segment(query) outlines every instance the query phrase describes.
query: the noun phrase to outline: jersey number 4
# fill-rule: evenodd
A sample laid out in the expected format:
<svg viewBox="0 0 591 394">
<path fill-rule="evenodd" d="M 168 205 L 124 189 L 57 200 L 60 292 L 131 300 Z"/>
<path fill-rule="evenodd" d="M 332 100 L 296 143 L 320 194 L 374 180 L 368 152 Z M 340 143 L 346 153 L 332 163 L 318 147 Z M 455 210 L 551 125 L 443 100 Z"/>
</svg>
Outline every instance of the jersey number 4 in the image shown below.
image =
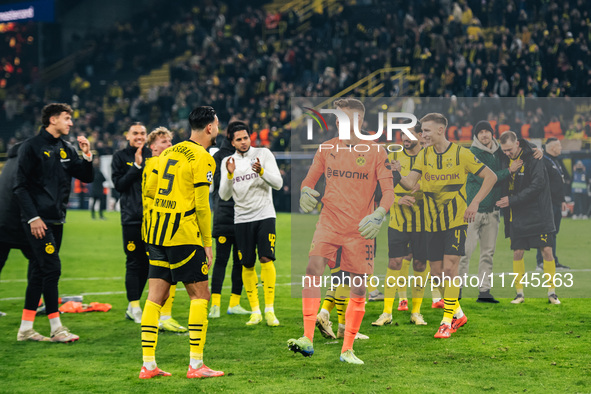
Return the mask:
<svg viewBox="0 0 591 394">
<path fill-rule="evenodd" d="M 179 162 L 177 160 L 169 159 L 166 164 L 166 166 L 162 178 L 169 181 L 168 186 L 166 189 L 162 188 L 159 189 L 159 194 L 166 196 L 170 194 L 172 190 L 173 183 L 175 175 L 170 173 L 169 172 L 169 168 L 175 165 Z"/>
</svg>

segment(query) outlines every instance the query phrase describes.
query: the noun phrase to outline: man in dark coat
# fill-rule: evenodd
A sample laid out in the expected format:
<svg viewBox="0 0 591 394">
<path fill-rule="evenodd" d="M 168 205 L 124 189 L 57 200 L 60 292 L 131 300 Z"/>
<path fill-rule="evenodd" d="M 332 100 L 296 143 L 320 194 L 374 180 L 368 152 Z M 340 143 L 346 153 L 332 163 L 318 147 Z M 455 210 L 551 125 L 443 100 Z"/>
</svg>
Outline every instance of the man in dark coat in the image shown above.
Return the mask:
<svg viewBox="0 0 591 394">
<path fill-rule="evenodd" d="M 544 262 L 544 277 L 540 278 L 542 280 L 549 275 L 548 301 L 553 304 L 560 304 L 555 292 L 553 281 L 556 269 L 552 248 L 556 231 L 552 212 L 552 204 L 548 176 L 544 163 L 534 158 L 532 149 L 526 140 L 518 140 L 515 133 L 511 131 L 505 131 L 500 138 L 501 149 L 510 160 L 509 165 L 519 160 L 523 162 L 519 170 L 510 176 L 504 191 L 504 196 L 496 204 L 499 208 L 504 208 L 505 230 L 505 235 L 511 239 L 511 248 L 514 252 L 513 260 L 513 270 L 517 275 L 515 282 L 517 294 L 512 304 L 524 303 L 524 287 L 522 282 L 525 274 L 525 269 L 523 257 L 524 251 L 533 248 L 540 248 Z"/>
</svg>

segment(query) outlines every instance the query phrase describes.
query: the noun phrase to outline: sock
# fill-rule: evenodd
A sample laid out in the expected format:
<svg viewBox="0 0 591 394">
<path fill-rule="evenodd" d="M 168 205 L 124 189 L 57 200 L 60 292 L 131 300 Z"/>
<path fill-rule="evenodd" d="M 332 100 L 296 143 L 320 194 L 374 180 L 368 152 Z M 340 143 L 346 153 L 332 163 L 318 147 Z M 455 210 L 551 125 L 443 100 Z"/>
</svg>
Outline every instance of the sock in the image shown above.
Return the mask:
<svg viewBox="0 0 591 394">
<path fill-rule="evenodd" d="M 464 315 L 463 311 L 460 305 L 459 300 L 456 304 L 456 308 L 454 314 L 454 318 L 458 318 L 458 319 L 463 317 Z"/>
<path fill-rule="evenodd" d="M 519 294 L 523 295 L 524 293 L 524 286 L 521 282 L 523 277 L 525 273 L 524 259 L 522 258 L 522 259 L 513 261 L 513 271 L 518 274 L 515 280 L 515 287 L 517 294 Z"/>
<path fill-rule="evenodd" d="M 423 272 L 414 271 L 415 281 L 411 290 L 412 300 L 412 308 L 411 313 L 420 313 L 420 311 L 424 295 L 426 283 L 426 279 L 428 271 L 425 269 Z"/>
<path fill-rule="evenodd" d="M 378 290 L 377 287 L 370 285 L 375 281 L 373 281 L 370 279 L 375 277 L 375 275 L 373 275 L 368 279 L 367 286 L 367 290 L 370 294 L 371 293 L 377 290 Z M 376 280 L 375 283 L 379 283 L 380 282 Z"/>
<path fill-rule="evenodd" d="M 411 261 L 403 258 L 402 265 L 399 275 L 403 275 L 406 279 L 408 277 L 409 269 L 409 268 Z M 398 286 L 399 299 L 402 300 L 407 300 L 407 286 L 403 286 L 403 287 Z M 407 281 L 404 282 L 408 283 Z"/>
<path fill-rule="evenodd" d="M 257 286 L 258 278 L 254 266 L 250 268 L 243 267 L 242 274 L 243 280 L 243 284 L 253 313 L 260 313 L 259 305 L 258 292 Z"/>
<path fill-rule="evenodd" d="M 146 300 L 141 322 L 141 335 L 143 359 L 144 363 L 155 363 L 155 353 L 158 337 L 158 323 L 160 315 L 161 306 L 149 300 Z"/>
<path fill-rule="evenodd" d="M 171 313 L 176 291 L 176 285 L 171 285 L 169 291 L 169 296 L 165 303 L 162 307 L 160 320 L 166 320 L 170 318 L 171 318 L 172 313 Z"/>
<path fill-rule="evenodd" d="M 56 313 L 49 314 L 48 317 L 50 324 L 50 332 L 52 332 L 52 333 L 62 326 L 61 320 L 60 317 L 60 312 L 54 312 Z"/>
<path fill-rule="evenodd" d="M 261 263 L 261 279 L 263 283 L 264 291 L 264 297 L 266 309 L 267 312 L 267 308 L 273 308 L 274 301 L 275 295 L 276 275 L 276 271 L 275 266 L 273 261 L 265 263 Z"/>
<path fill-rule="evenodd" d="M 272 306 L 266 306 L 264 312 L 265 310 L 265 313 L 269 312 L 273 312 L 274 314 L 274 307 Z"/>
<path fill-rule="evenodd" d="M 135 300 L 137 301 L 130 301 L 128 307 L 128 311 L 132 312 L 130 313 L 141 312 L 140 300 Z"/>
<path fill-rule="evenodd" d="M 231 308 L 239 305 L 241 296 L 240 294 L 236 294 L 232 293 L 230 297 L 229 307 Z M 215 294 L 212 294 L 212 304 L 213 302 L 213 296 L 215 296 Z M 221 304 L 219 303 L 219 301 L 217 305 Z M 219 295 L 220 297 L 221 299 L 221 295 Z"/>
<path fill-rule="evenodd" d="M 304 329 L 304 335 L 313 342 L 316 321 L 316 317 L 321 299 L 320 287 L 321 277 L 317 276 L 307 275 L 304 279 L 304 287 L 302 290 L 302 305 Z"/>
<path fill-rule="evenodd" d="M 392 314 L 393 305 L 396 293 L 398 287 L 396 282 L 399 274 L 400 274 L 400 270 L 394 270 L 387 267 L 386 280 L 386 287 L 384 292 L 385 296 L 383 313 L 387 313 Z"/>
<path fill-rule="evenodd" d="M 204 299 L 191 299 L 188 324 L 190 348 L 190 364 L 192 368 L 199 368 L 203 363 L 203 351 L 206 340 L 206 336 L 208 324 L 207 315 L 207 307 L 208 301 Z"/>
<path fill-rule="evenodd" d="M 221 294 L 216 293 L 212 293 L 211 296 L 211 306 L 218 306 L 218 308 L 221 304 Z"/>
<path fill-rule="evenodd" d="M 36 316 L 36 312 L 35 310 L 31 310 L 23 309 L 23 311 L 21 323 L 19 330 L 20 331 L 25 331 L 33 328 L 33 324 Z"/>
<path fill-rule="evenodd" d="M 331 289 L 327 291 L 324 300 L 322 304 L 322 311 L 324 311 L 329 314 L 330 314 L 333 309 L 335 305 L 335 290 Z"/>
<path fill-rule="evenodd" d="M 440 301 L 442 297 L 441 291 L 440 288 L 442 287 L 438 286 L 432 289 L 432 302 L 435 303 Z"/>
<path fill-rule="evenodd" d="M 348 304 L 348 296 L 350 292 L 350 286 L 341 285 L 336 289 L 335 296 L 335 306 L 337 310 L 339 324 L 345 324 L 346 320 L 346 312 Z"/>
<path fill-rule="evenodd" d="M 555 260 L 547 261 L 544 258 L 543 262 L 543 266 L 544 274 L 550 274 L 550 279 L 548 291 L 548 295 L 555 294 L 555 286 L 553 280 L 556 273 L 556 269 Z"/>
<path fill-rule="evenodd" d="M 350 298 L 350 303 L 347 309 L 346 313 L 345 334 L 342 348 L 341 353 L 342 353 L 352 348 L 355 337 L 359 330 L 363 317 L 365 313 L 365 297 L 357 297 L 355 298 Z"/>
<path fill-rule="evenodd" d="M 459 291 L 459 287 L 453 285 L 453 280 L 445 280 L 444 306 L 444 316 L 443 314 L 442 324 L 446 324 L 450 325 L 453 318 L 453 315 L 456 309 L 456 304 L 458 303 Z"/>
</svg>

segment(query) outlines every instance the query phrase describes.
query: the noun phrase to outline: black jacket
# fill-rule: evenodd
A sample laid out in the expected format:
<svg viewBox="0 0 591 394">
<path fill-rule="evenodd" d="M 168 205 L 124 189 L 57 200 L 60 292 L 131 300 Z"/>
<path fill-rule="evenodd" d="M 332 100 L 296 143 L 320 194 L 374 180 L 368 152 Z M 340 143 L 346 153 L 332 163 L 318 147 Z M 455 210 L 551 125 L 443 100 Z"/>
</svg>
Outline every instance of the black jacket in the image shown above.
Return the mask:
<svg viewBox="0 0 591 394">
<path fill-rule="evenodd" d="M 141 190 L 141 177 L 146 159 L 152 156 L 150 149 L 144 146 L 142 153 L 143 160 L 141 170 L 134 165 L 136 148 L 132 147 L 128 144 L 126 148 L 116 152 L 113 156 L 112 161 L 112 180 L 116 190 L 120 193 L 121 221 L 122 225 L 141 225 L 142 221 L 143 208 Z"/>
<path fill-rule="evenodd" d="M 546 153 L 543 159 L 548 175 L 549 179 L 550 188 L 552 204 L 559 205 L 565 201 L 564 179 L 562 169 L 559 162 L 556 159 L 556 158 Z"/>
<path fill-rule="evenodd" d="M 101 198 L 104 194 L 104 190 L 103 183 L 107 180 L 100 169 L 100 166 L 94 166 L 94 178 L 93 182 L 89 185 L 90 197 L 95 198 Z"/>
<path fill-rule="evenodd" d="M 216 163 L 216 169 L 214 175 L 214 188 L 213 192 L 214 206 L 212 237 L 227 236 L 234 236 L 234 202 L 232 198 L 227 201 L 222 200 L 219 194 L 221 167 L 222 160 L 226 157 L 230 156 L 235 153 L 235 149 L 225 137 L 219 151 L 214 154 L 214 159 Z"/>
<path fill-rule="evenodd" d="M 39 134 L 23 142 L 18 153 L 18 168 L 14 188 L 20 208 L 22 221 L 26 223 L 31 219 L 38 216 L 46 223 L 64 223 L 71 186 L 71 178 L 74 177 L 85 183 L 90 183 L 93 179 L 93 171 L 92 162 L 80 158 L 75 148 L 69 143 L 60 138 L 55 138 L 42 127 Z"/>
<path fill-rule="evenodd" d="M 0 175 L 0 242 L 8 244 L 12 246 L 26 246 L 27 242 L 23 227 L 21 223 L 20 212 L 16 196 L 13 191 L 13 186 L 15 181 L 18 168 L 18 163 L 17 154 L 21 144 L 17 144 L 10 149 L 7 154 L 7 159 Z"/>
<path fill-rule="evenodd" d="M 503 196 L 509 196 L 509 207 L 503 210 L 505 222 L 505 236 L 516 238 L 555 232 L 553 213 L 548 175 L 543 161 L 534 158 L 532 149 L 527 141 L 520 138 L 519 142 L 523 151 L 520 158 L 523 162 L 523 172 L 517 172 L 515 175 L 514 190 L 509 191 L 509 179 L 504 184 Z M 504 166 L 508 166 L 509 160 L 505 155 Z M 510 212 L 512 212 L 512 221 L 510 222 Z"/>
</svg>

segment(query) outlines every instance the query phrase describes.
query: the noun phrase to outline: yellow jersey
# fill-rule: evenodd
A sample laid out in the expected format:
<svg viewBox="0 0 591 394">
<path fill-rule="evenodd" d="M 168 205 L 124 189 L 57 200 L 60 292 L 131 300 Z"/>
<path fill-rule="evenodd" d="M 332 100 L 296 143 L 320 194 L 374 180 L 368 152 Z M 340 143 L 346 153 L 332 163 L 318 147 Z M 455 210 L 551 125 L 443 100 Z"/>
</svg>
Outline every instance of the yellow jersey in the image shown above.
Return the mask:
<svg viewBox="0 0 591 394">
<path fill-rule="evenodd" d="M 152 211 L 149 220 L 147 238 L 148 243 L 161 246 L 196 245 L 207 247 L 212 246 L 211 231 L 211 213 L 209 201 L 209 187 L 212 183 L 216 165 L 212 156 L 199 144 L 191 140 L 187 140 L 168 148 L 158 157 L 158 161 L 153 171 L 148 174 L 146 189 L 147 198 L 153 197 Z"/>
<path fill-rule="evenodd" d="M 158 157 L 150 157 L 145 160 L 144 169 L 142 173 L 142 203 L 143 207 L 142 228 L 142 241 L 147 242 L 148 225 L 152 207 L 153 203 L 153 197 L 148 196 L 146 192 L 147 182 L 149 174 L 153 173 L 158 162 Z"/>
<path fill-rule="evenodd" d="M 481 161 L 477 159 L 471 151 L 451 142 L 443 154 L 435 152 L 434 147 L 430 146 L 420 151 L 414 163 L 412 170 L 422 175 L 422 188 L 424 196 L 425 212 L 425 230 L 430 232 L 444 231 L 468 224 L 464 220 L 464 215 L 467 208 L 466 189 L 467 173 L 477 175 L 486 167 Z"/>
<path fill-rule="evenodd" d="M 424 207 L 423 194 L 422 190 L 412 193 L 398 184 L 394 187 L 395 197 L 395 201 L 390 210 L 389 227 L 401 232 L 421 232 L 424 228 Z M 401 166 L 400 175 L 404 177 L 410 173 L 418 154 L 414 156 L 410 155 L 404 149 L 400 152 L 391 152 L 388 157 L 390 162 L 399 161 Z M 401 197 L 409 195 L 415 198 L 415 204 L 411 207 L 404 205 L 399 205 L 398 202 Z"/>
</svg>

